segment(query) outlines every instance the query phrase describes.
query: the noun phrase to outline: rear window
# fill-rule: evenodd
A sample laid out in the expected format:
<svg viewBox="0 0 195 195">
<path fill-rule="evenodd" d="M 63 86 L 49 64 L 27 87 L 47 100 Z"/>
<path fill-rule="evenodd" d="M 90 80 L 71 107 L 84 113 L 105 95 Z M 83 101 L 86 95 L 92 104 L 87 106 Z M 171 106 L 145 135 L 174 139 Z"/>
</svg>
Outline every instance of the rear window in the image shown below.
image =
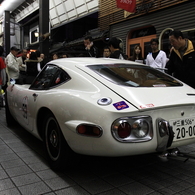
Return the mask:
<svg viewBox="0 0 195 195">
<path fill-rule="evenodd" d="M 88 69 L 89 68 L 102 77 L 109 81 L 118 85 L 128 86 L 135 87 L 165 87 L 182 86 L 182 83 L 179 82 L 173 78 L 163 72 L 148 66 L 137 65 L 125 64 L 105 64 L 103 65 L 98 65 L 88 66 Z"/>
</svg>

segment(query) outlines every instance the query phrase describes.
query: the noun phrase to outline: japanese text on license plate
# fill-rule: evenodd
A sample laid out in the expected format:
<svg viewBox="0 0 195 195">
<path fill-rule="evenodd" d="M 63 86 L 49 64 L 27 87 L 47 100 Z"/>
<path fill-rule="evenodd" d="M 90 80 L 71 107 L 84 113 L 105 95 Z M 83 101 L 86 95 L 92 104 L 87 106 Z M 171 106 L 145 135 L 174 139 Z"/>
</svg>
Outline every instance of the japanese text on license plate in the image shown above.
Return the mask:
<svg viewBox="0 0 195 195">
<path fill-rule="evenodd" d="M 195 136 L 195 119 L 193 118 L 189 118 L 185 119 L 179 119 L 173 120 L 172 119 L 171 124 L 173 128 L 174 134 L 175 132 L 174 140 L 185 139 L 190 138 Z"/>
</svg>

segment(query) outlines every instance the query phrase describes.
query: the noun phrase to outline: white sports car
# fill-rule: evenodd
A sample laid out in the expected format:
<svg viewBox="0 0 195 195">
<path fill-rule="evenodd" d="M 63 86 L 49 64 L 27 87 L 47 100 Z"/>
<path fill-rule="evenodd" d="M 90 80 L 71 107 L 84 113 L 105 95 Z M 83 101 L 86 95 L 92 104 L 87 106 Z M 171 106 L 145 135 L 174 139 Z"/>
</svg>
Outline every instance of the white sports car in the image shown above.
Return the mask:
<svg viewBox="0 0 195 195">
<path fill-rule="evenodd" d="M 7 89 L 6 94 L 6 115 L 8 126 L 16 121 L 27 130 L 43 141 L 49 158 L 49 163 L 54 170 L 66 166 L 66 163 L 70 160 L 73 153 L 101 156 L 123 156 L 134 155 L 158 152 L 162 153 L 169 149 L 180 146 L 190 144 L 195 142 L 195 90 L 187 85 L 160 71 L 138 63 L 126 60 L 95 58 L 65 58 L 49 62 L 37 76 L 31 85 L 10 84 Z"/>
</svg>

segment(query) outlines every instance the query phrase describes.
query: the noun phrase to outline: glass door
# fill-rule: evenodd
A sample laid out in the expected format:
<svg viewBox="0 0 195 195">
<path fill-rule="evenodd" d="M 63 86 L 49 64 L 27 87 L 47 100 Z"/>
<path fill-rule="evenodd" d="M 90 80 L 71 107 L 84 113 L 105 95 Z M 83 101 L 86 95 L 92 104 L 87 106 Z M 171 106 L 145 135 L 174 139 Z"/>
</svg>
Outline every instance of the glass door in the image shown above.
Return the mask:
<svg viewBox="0 0 195 195">
<path fill-rule="evenodd" d="M 129 57 L 132 56 L 134 47 L 136 46 L 134 45 L 140 45 L 142 49 L 142 55 L 144 58 L 145 59 L 149 51 L 150 52 L 151 52 L 150 41 L 152 38 L 156 38 L 156 35 L 152 35 L 148 36 L 142 37 L 131 39 L 128 40 L 128 45 L 127 50 L 128 50 L 127 52 Z"/>
</svg>

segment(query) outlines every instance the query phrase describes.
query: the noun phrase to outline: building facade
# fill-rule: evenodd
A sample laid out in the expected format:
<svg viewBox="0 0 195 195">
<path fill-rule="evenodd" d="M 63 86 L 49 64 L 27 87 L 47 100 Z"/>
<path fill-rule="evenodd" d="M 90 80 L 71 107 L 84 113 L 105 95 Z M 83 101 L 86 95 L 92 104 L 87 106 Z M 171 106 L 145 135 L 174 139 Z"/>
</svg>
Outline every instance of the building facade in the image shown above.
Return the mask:
<svg viewBox="0 0 195 195">
<path fill-rule="evenodd" d="M 6 28 L 5 15 L 4 13 L 0 19 L 0 44 L 5 46 L 9 44 L 9 48 L 13 45 L 17 46 L 19 48 L 29 48 L 35 50 L 39 49 L 40 41 L 43 41 L 43 36 L 48 34 L 49 44 L 49 48 L 48 48 L 50 52 L 55 50 L 64 49 L 66 44 L 70 47 L 71 46 L 78 43 L 77 39 L 83 39 L 84 35 L 90 32 L 95 35 L 98 30 L 98 0 L 27 0 L 25 1 L 21 0 L 21 4 L 17 6 L 14 10 L 9 12 L 9 17 L 8 17 L 10 30 L 10 34 L 6 34 L 9 30 Z M 42 25 L 39 18 L 43 16 L 42 10 L 40 8 L 40 3 L 43 1 L 49 5 L 49 18 L 45 18 L 46 23 L 48 23 L 48 31 L 40 32 L 40 27 Z M 10 36 L 10 42 L 5 40 L 6 36 Z M 73 42 L 72 45 L 68 43 Z"/>
<path fill-rule="evenodd" d="M 94 40 L 96 45 L 101 50 L 106 45 L 108 38 L 116 36 L 120 38 L 123 42 L 123 51 L 130 57 L 134 46 L 138 44 L 142 46 L 143 54 L 144 58 L 150 50 L 149 41 L 153 38 L 158 38 L 160 43 L 159 47 L 169 55 L 170 43 L 169 45 L 168 35 L 171 30 L 176 29 L 183 31 L 185 36 L 195 42 L 195 29 L 194 25 L 195 19 L 195 14 L 194 10 L 195 4 L 195 0 L 136 0 L 136 13 L 130 13 L 121 9 L 116 7 L 116 0 L 25 0 L 17 0 L 17 3 L 21 2 L 11 11 L 5 11 L 4 14 L 0 15 L 0 45 L 6 46 L 6 53 L 8 53 L 10 47 L 14 45 L 21 49 L 27 47 L 35 50 L 40 49 L 40 42 L 45 41 L 41 39 L 44 34 L 48 35 L 49 43 L 48 49 L 50 53 L 55 52 L 68 52 L 71 54 L 79 53 L 83 48 L 83 40 L 85 35 L 91 35 Z M 48 18 L 44 18 L 48 25 L 48 31 L 40 32 L 40 28 L 41 24 L 40 19 L 42 15 L 42 10 L 40 10 L 40 1 L 48 2 L 49 8 Z"/>
</svg>

